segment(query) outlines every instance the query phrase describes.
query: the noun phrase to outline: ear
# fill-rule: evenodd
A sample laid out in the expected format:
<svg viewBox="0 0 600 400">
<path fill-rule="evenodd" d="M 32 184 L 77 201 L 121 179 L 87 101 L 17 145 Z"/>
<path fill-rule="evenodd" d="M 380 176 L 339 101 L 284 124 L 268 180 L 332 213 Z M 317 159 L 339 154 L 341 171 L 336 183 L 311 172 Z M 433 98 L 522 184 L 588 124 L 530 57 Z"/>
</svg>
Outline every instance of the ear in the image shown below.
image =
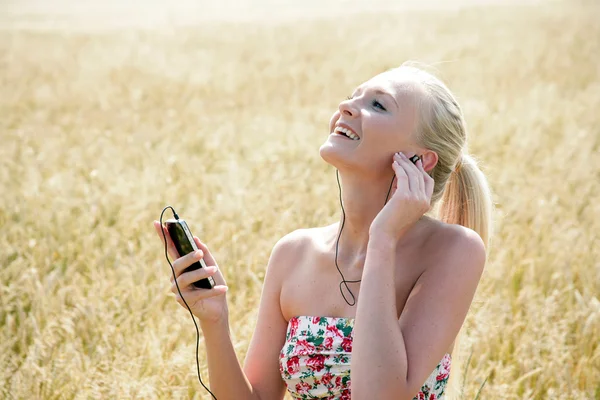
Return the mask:
<svg viewBox="0 0 600 400">
<path fill-rule="evenodd" d="M 421 154 L 422 156 L 422 161 L 424 170 L 427 172 L 431 171 L 437 164 L 439 159 L 437 153 L 431 150 L 423 150 Z"/>
</svg>

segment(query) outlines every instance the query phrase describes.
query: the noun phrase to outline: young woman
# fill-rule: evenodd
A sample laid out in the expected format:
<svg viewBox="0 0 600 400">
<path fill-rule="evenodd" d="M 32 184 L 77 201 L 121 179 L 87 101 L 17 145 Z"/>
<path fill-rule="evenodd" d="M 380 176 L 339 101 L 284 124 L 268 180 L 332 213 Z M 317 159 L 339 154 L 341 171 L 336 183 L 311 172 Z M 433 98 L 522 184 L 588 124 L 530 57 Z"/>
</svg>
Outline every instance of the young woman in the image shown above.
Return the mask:
<svg viewBox="0 0 600 400">
<path fill-rule="evenodd" d="M 168 244 L 179 286 L 194 315 L 198 317 L 206 344 L 211 390 L 219 400 L 242 399 L 283 399 L 286 388 L 295 399 L 441 399 L 449 376 L 453 344 L 470 306 L 485 264 L 491 221 L 492 204 L 487 181 L 473 159 L 465 153 L 466 129 L 461 109 L 447 87 L 430 73 L 407 65 L 382 73 L 359 86 L 331 117 L 329 135 L 319 151 L 323 159 L 337 169 L 342 182 L 342 217 L 338 224 L 294 231 L 279 240 L 272 250 L 264 282 L 257 324 L 243 368 L 239 364 L 230 338 L 225 280 L 207 246 L 195 238 L 200 251 L 179 257 L 172 243 Z M 191 283 L 212 275 L 218 285 L 212 289 L 197 289 Z M 181 271 L 203 256 L 208 268 L 185 273 Z M 441 200 L 436 219 L 426 215 Z M 155 220 L 155 227 L 162 241 L 161 225 Z"/>
</svg>

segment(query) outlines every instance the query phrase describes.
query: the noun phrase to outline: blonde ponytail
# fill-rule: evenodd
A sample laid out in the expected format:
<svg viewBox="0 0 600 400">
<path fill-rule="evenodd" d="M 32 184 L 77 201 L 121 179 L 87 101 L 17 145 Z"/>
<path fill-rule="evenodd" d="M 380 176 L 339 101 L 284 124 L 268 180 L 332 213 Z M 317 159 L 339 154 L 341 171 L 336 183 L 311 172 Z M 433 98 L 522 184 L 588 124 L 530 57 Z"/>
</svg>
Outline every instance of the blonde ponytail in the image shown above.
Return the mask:
<svg viewBox="0 0 600 400">
<path fill-rule="evenodd" d="M 447 223 L 462 225 L 478 233 L 488 249 L 492 235 L 492 211 L 493 204 L 487 180 L 474 157 L 466 154 L 467 142 L 467 130 L 462 111 L 457 101 L 445 84 L 431 74 L 407 63 L 396 69 L 395 72 L 411 76 L 419 85 L 422 95 L 418 100 L 420 116 L 416 132 L 416 140 L 421 147 L 434 151 L 438 157 L 437 164 L 428 172 L 435 182 L 431 200 L 433 215 Z M 453 353 L 453 366 L 448 391 L 456 393 L 459 397 L 462 390 L 459 386 L 465 355 L 459 348 L 461 335 L 458 334 Z"/>
<path fill-rule="evenodd" d="M 420 86 L 418 104 L 420 115 L 416 130 L 416 139 L 420 146 L 435 152 L 438 157 L 437 164 L 429 173 L 434 180 L 434 188 L 431 200 L 432 209 L 437 209 L 437 217 L 446 223 L 462 225 L 473 230 L 479 234 L 487 249 L 492 235 L 492 202 L 491 193 L 487 180 L 474 158 L 466 153 L 467 131 L 462 111 L 457 101 L 446 85 L 433 75 L 408 63 L 393 70 L 397 73 L 410 76 Z"/>
<path fill-rule="evenodd" d="M 439 212 L 439 218 L 446 223 L 457 224 L 470 228 L 479 234 L 487 248 L 492 234 L 492 211 L 493 207 L 489 185 L 485 176 L 478 166 L 477 161 L 469 155 L 463 153 L 450 175 L 442 196 Z"/>
</svg>

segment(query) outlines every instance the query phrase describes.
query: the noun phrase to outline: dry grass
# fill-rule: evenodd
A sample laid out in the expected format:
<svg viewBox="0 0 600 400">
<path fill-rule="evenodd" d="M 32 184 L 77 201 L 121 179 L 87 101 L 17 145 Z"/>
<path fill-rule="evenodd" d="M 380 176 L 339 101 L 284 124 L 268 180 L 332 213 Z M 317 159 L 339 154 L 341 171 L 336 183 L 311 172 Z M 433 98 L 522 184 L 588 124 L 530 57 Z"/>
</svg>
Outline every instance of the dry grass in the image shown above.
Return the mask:
<svg viewBox="0 0 600 400">
<path fill-rule="evenodd" d="M 136 28 L 108 30 L 21 29 L 16 24 L 0 32 L 0 205 L 0 396 L 14 399 L 160 398 L 209 398 L 195 379 L 195 331 L 188 315 L 168 295 L 170 271 L 151 225 L 164 205 L 171 204 L 189 221 L 194 232 L 209 243 L 228 279 L 233 336 L 240 360 L 244 357 L 254 326 L 264 268 L 272 246 L 280 236 L 299 227 L 324 225 L 339 218 L 334 170 L 319 159 L 318 148 L 327 135 L 327 120 L 339 101 L 364 79 L 409 59 L 438 63 L 439 73 L 461 100 L 470 128 L 470 152 L 481 159 L 494 190 L 497 206 L 497 231 L 484 277 L 464 329 L 462 351 L 471 356 L 461 398 L 473 399 L 484 381 L 481 399 L 600 399 L 600 202 L 600 30 L 598 5 L 592 1 L 508 7 L 489 6 L 439 11 L 375 12 L 361 15 L 305 17 L 299 22 L 215 22 L 150 31 Z M 203 377 L 208 380 L 202 348 Z"/>
</svg>

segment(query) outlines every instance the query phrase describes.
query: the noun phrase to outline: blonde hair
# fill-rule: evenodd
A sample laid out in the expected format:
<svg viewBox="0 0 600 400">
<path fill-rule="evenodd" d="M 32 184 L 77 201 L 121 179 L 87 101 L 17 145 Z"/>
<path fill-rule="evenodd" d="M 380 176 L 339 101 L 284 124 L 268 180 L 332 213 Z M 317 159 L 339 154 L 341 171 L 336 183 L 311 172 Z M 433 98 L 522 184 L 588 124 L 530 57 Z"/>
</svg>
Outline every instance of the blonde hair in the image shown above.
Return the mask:
<svg viewBox="0 0 600 400">
<path fill-rule="evenodd" d="M 432 208 L 437 205 L 437 217 L 447 223 L 462 225 L 477 232 L 488 250 L 493 230 L 493 205 L 491 191 L 485 176 L 479 167 L 475 158 L 467 153 L 467 129 L 461 108 L 455 98 L 445 84 L 431 73 L 412 65 L 406 63 L 395 69 L 403 74 L 409 74 L 419 86 L 423 94 L 418 100 L 419 117 L 416 132 L 417 141 L 420 146 L 436 152 L 438 156 L 438 163 L 429 173 L 434 180 L 434 189 L 431 200 Z M 453 366 L 447 394 L 452 398 L 464 398 L 463 388 L 459 383 L 468 369 L 469 360 L 465 360 L 466 356 L 462 341 L 464 337 L 459 333 L 456 338 L 453 354 Z"/>
<path fill-rule="evenodd" d="M 420 115 L 416 131 L 417 142 L 420 146 L 436 152 L 438 156 L 438 163 L 429 173 L 435 181 L 431 202 L 433 208 L 441 199 L 438 209 L 438 218 L 447 223 L 462 225 L 478 233 L 487 248 L 492 235 L 492 212 L 493 206 L 491 192 L 486 177 L 480 169 L 475 158 L 466 153 L 467 137 L 466 126 L 461 108 L 455 98 L 445 84 L 431 73 L 406 63 L 393 70 L 411 76 L 420 87 L 423 94 L 418 101 Z"/>
</svg>

